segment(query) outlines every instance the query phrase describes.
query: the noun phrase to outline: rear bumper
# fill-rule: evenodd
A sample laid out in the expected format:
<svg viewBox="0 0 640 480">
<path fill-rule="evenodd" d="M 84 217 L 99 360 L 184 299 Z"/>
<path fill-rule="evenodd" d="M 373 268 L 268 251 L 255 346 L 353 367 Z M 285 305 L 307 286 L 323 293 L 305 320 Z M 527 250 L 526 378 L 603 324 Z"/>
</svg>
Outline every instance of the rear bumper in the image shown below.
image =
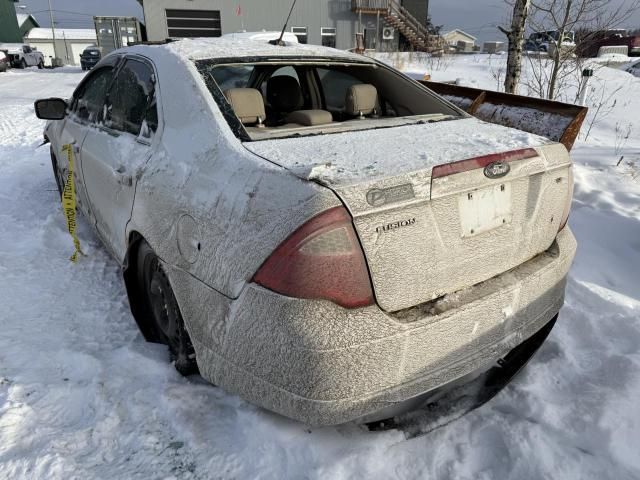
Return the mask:
<svg viewBox="0 0 640 480">
<path fill-rule="evenodd" d="M 375 306 L 352 310 L 347 310 L 325 301 L 308 301 L 288 298 L 251 283 L 227 309 L 225 323 L 217 328 L 215 346 L 203 336 L 191 331 L 202 375 L 221 387 L 265 408 L 312 425 L 340 424 L 364 416 L 432 390 L 492 364 L 539 330 L 555 316 L 563 304 L 566 277 L 575 253 L 576 243 L 570 229 L 565 227 L 549 250 L 513 270 L 435 303 L 389 315 Z"/>
<path fill-rule="evenodd" d="M 81 60 L 81 66 L 87 68 L 92 68 L 100 61 L 98 60 Z"/>
</svg>

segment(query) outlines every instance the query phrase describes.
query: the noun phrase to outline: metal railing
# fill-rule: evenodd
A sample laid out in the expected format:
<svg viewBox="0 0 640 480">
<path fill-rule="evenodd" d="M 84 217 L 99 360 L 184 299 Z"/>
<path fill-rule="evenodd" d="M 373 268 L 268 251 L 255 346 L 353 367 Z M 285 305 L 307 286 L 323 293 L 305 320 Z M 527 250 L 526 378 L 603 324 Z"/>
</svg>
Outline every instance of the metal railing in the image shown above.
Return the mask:
<svg viewBox="0 0 640 480">
<path fill-rule="evenodd" d="M 389 11 L 389 0 L 352 0 L 352 10 L 358 11 L 359 10 L 372 11 L 376 10 L 383 11 Z"/>
<path fill-rule="evenodd" d="M 400 20 L 404 22 L 408 27 L 415 31 L 415 33 L 423 37 L 427 41 L 429 37 L 429 33 L 426 27 L 419 21 L 405 8 L 401 4 L 398 0 L 388 0 L 390 14 L 396 14 Z"/>
<path fill-rule="evenodd" d="M 389 22 L 389 17 L 393 17 L 402 24 L 399 28 L 406 36 L 410 32 L 415 34 L 416 38 L 414 41 L 419 45 L 421 42 L 423 48 L 433 47 L 439 48 L 440 40 L 437 35 L 432 35 L 424 24 L 417 19 L 403 6 L 399 0 L 352 0 L 352 11 L 371 12 L 369 13 L 378 12 L 383 13 Z"/>
</svg>

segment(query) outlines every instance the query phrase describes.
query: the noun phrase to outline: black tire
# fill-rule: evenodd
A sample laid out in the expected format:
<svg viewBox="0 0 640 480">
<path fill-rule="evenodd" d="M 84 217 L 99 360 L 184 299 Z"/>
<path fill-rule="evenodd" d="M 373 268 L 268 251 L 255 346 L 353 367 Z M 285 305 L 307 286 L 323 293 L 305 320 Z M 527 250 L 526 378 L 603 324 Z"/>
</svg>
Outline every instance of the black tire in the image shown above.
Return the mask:
<svg viewBox="0 0 640 480">
<path fill-rule="evenodd" d="M 37 66 L 38 66 L 38 69 L 43 69 L 44 67 L 44 62 L 45 61 L 41 60 L 40 61 Z"/>
<path fill-rule="evenodd" d="M 53 152 L 53 149 L 50 149 L 51 157 L 53 172 L 56 183 L 56 185 L 60 195 L 61 199 L 64 188 L 64 180 L 61 173 L 58 168 L 57 164 L 57 160 Z"/>
<path fill-rule="evenodd" d="M 137 252 L 136 271 L 138 287 L 141 297 L 143 311 L 146 321 L 154 332 L 154 336 L 157 341 L 168 346 L 171 358 L 177 371 L 185 376 L 199 373 L 195 357 L 195 351 L 187 331 L 168 278 L 157 256 L 146 242 L 142 241 Z"/>
<path fill-rule="evenodd" d="M 21 69 L 25 69 L 27 68 L 27 64 L 24 58 L 23 58 L 20 63 L 20 67 Z"/>
</svg>

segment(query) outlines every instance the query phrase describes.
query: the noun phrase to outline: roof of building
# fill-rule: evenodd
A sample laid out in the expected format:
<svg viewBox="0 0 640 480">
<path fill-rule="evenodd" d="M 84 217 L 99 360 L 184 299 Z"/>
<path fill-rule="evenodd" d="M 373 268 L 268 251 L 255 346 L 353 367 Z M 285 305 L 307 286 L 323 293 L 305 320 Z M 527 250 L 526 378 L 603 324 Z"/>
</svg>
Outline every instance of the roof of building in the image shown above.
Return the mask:
<svg viewBox="0 0 640 480">
<path fill-rule="evenodd" d="M 56 39 L 79 40 L 87 40 L 96 41 L 96 33 L 94 29 L 88 29 L 56 28 L 55 33 Z M 25 37 L 25 40 L 37 40 L 35 39 L 49 40 L 53 39 L 51 28 L 32 28 Z"/>
<path fill-rule="evenodd" d="M 474 40 L 474 41 L 478 39 L 474 36 L 463 31 L 464 30 L 457 29 L 453 29 L 455 30 L 452 30 L 441 35 L 445 38 L 449 35 L 454 33 L 458 33 L 468 37 Z"/>
<path fill-rule="evenodd" d="M 237 39 L 226 37 L 208 38 L 185 39 L 158 46 L 128 47 L 132 49 L 143 48 L 157 48 L 166 49 L 184 58 L 195 60 L 249 57 L 320 57 L 359 63 L 374 63 L 374 59 L 345 51 L 320 46 L 286 42 L 286 46 L 275 46 L 264 40 Z"/>
<path fill-rule="evenodd" d="M 21 28 L 28 19 L 31 19 L 34 24 L 39 28 L 39 24 L 33 15 L 25 13 L 16 13 L 16 15 L 19 27 Z"/>
</svg>

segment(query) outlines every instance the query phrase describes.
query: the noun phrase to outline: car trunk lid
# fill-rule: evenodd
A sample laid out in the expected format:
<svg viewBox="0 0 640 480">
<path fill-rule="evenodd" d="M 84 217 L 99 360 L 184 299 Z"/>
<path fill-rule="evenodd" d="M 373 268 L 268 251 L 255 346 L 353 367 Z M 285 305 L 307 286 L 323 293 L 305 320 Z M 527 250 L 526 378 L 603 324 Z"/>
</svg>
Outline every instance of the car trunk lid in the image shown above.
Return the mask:
<svg viewBox="0 0 640 480">
<path fill-rule="evenodd" d="M 349 209 L 367 260 L 378 304 L 387 311 L 396 311 L 418 305 L 478 283 L 516 267 L 549 247 L 556 236 L 569 192 L 569 157 L 565 148 L 536 136 L 471 119 L 458 121 L 355 133 L 245 143 L 249 150 L 287 168 L 300 177 L 316 181 L 332 189 Z"/>
</svg>

